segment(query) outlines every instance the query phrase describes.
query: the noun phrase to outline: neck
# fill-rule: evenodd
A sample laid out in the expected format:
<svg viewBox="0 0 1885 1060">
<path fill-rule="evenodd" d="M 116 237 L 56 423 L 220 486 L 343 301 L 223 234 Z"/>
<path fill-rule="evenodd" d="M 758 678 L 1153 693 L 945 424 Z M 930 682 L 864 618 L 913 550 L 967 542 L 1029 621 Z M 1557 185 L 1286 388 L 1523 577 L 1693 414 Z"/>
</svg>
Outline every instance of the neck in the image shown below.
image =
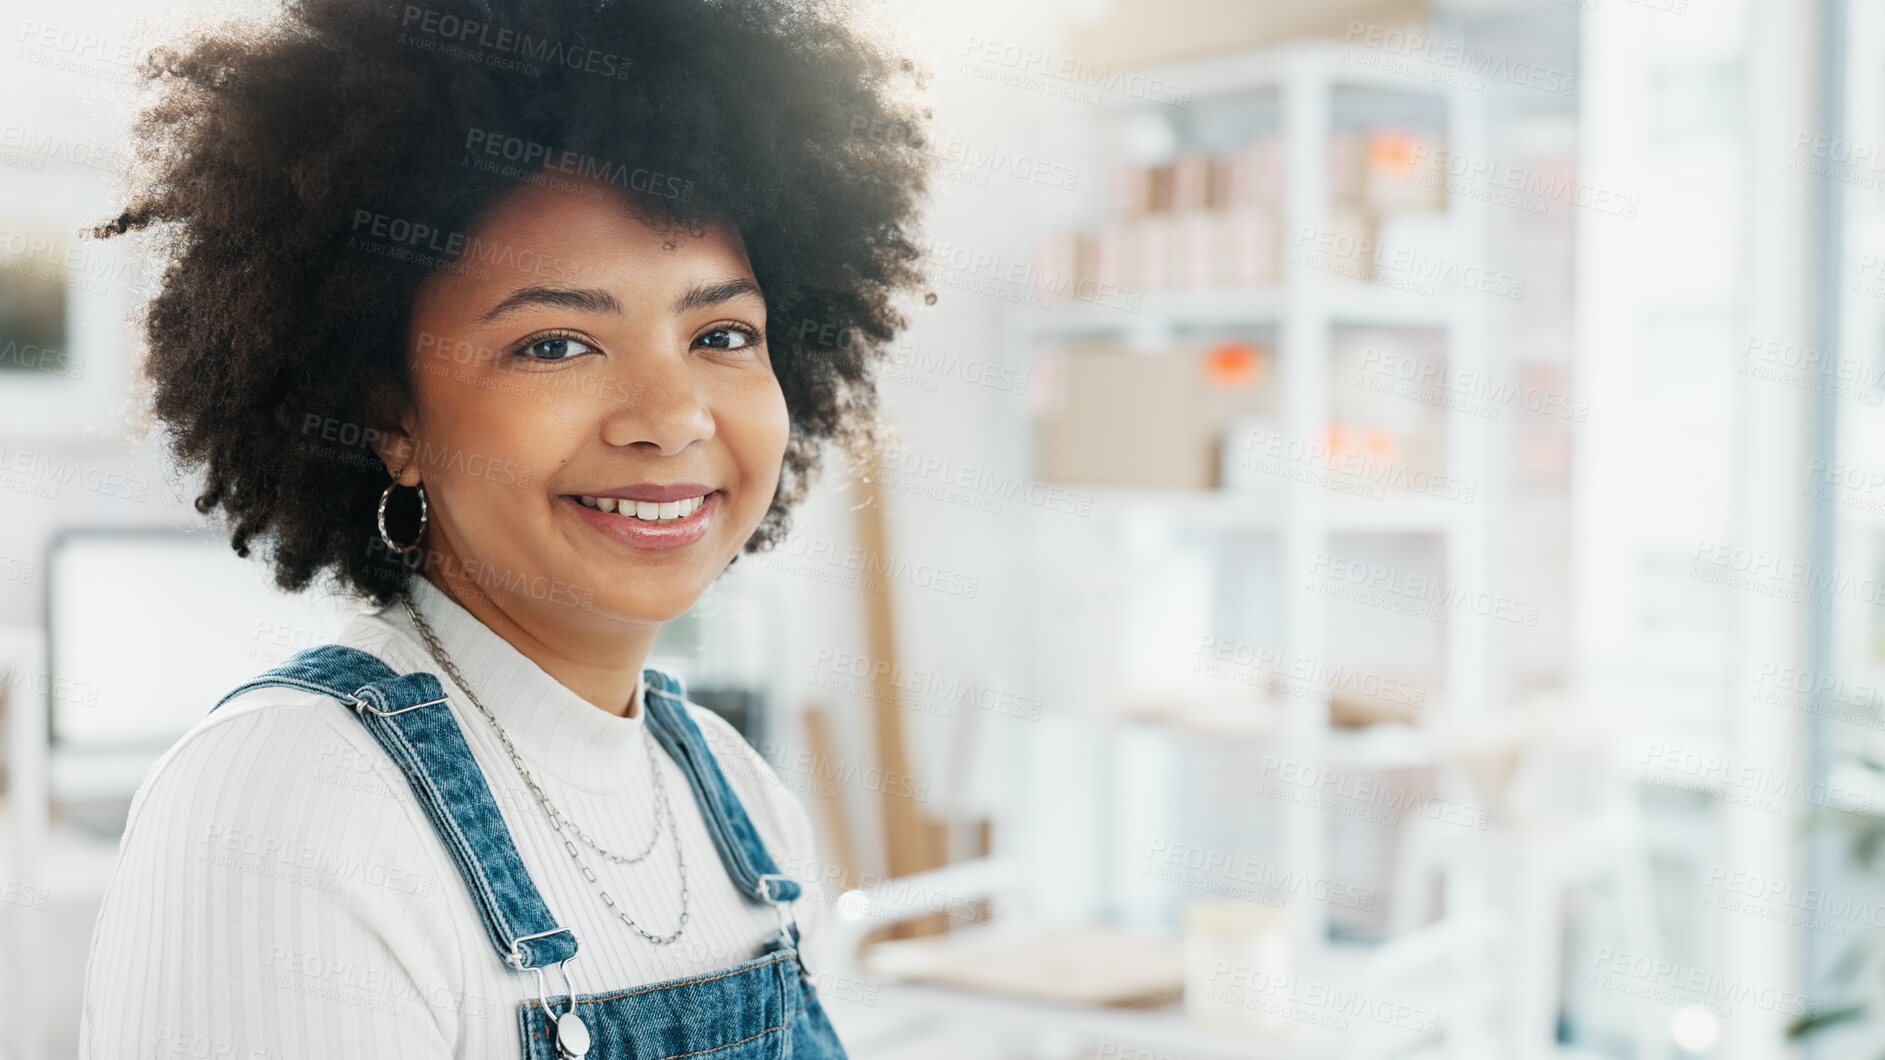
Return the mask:
<svg viewBox="0 0 1885 1060">
<path fill-rule="evenodd" d="M 641 673 L 659 627 L 610 624 L 603 617 L 559 605 L 547 605 L 512 594 L 496 596 L 462 573 L 462 565 L 441 565 L 422 576 L 565 687 L 602 710 L 620 716 L 633 716 L 639 708 L 637 695 Z"/>
</svg>

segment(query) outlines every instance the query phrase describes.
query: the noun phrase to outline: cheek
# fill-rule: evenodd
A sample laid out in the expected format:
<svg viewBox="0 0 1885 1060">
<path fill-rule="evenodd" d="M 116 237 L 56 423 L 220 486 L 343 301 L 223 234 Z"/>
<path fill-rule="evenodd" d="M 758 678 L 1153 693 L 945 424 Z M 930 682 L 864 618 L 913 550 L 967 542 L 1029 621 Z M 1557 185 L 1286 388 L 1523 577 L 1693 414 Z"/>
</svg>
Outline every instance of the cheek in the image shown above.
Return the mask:
<svg viewBox="0 0 1885 1060">
<path fill-rule="evenodd" d="M 452 481 L 460 498 L 484 511 L 484 517 L 514 515 L 525 510 L 519 503 L 531 486 L 548 480 L 569 429 L 566 417 L 558 416 L 558 402 L 539 400 L 494 376 L 486 382 L 446 377 L 434 380 L 426 425 L 426 456 L 436 477 Z"/>
<path fill-rule="evenodd" d="M 742 406 L 735 419 L 740 461 L 751 473 L 776 479 L 789 437 L 790 419 L 785 399 L 776 379 L 768 376 L 764 385 L 756 385 L 743 396 Z"/>
</svg>

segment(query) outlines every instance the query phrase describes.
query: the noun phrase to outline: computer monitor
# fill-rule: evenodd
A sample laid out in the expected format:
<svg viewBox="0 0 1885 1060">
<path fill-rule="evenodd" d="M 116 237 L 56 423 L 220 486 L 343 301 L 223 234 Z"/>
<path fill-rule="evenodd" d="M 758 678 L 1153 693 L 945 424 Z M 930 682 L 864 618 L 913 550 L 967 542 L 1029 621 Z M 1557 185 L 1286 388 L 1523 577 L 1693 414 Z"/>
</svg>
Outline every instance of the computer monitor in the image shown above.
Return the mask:
<svg viewBox="0 0 1885 1060">
<path fill-rule="evenodd" d="M 57 534 L 49 547 L 46 607 L 50 738 L 56 755 L 162 750 L 170 746 L 230 690 L 301 648 L 331 642 L 360 607 L 350 600 L 313 590 L 294 596 L 277 589 L 260 555 L 238 557 L 223 534 L 162 529 L 68 529 Z"/>
</svg>

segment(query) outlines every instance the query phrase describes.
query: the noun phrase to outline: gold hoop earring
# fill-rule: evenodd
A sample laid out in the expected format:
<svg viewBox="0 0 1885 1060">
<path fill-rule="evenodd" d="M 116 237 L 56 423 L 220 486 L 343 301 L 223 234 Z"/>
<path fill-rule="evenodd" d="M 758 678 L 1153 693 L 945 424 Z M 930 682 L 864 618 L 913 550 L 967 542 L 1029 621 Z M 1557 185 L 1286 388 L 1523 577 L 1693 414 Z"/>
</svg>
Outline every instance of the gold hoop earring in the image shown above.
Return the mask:
<svg viewBox="0 0 1885 1060">
<path fill-rule="evenodd" d="M 378 506 L 377 524 L 380 536 L 385 545 L 392 551 L 399 554 L 405 554 L 417 549 L 423 538 L 428 516 L 428 506 L 423 481 L 415 486 L 419 503 L 420 523 L 418 533 L 411 544 L 402 546 L 392 542 L 387 526 L 387 506 L 393 491 L 400 484 L 396 475 L 383 493 Z"/>
</svg>

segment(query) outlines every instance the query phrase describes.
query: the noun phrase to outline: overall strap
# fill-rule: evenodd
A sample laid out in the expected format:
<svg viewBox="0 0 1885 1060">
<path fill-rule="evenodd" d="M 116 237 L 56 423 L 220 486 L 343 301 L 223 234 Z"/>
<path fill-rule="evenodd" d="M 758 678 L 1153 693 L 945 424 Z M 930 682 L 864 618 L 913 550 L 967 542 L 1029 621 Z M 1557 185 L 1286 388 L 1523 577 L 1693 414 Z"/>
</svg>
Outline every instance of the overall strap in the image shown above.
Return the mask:
<svg viewBox="0 0 1885 1060">
<path fill-rule="evenodd" d="M 579 948 L 574 932 L 558 925 L 529 876 L 492 795 L 456 721 L 437 677 L 421 670 L 399 676 L 374 655 L 350 647 L 331 643 L 303 650 L 225 696 L 212 711 L 240 693 L 262 686 L 288 686 L 331 696 L 350 706 L 401 770 L 468 885 L 493 946 L 507 963 L 519 970 L 535 969 L 572 958 Z"/>
<path fill-rule="evenodd" d="M 801 884 L 779 872 L 738 797 L 733 792 L 699 728 L 686 709 L 682 679 L 657 667 L 644 667 L 644 676 L 648 682 L 646 703 L 651 731 L 688 779 L 710 833 L 733 882 L 750 898 L 782 904 L 800 898 Z"/>
</svg>

